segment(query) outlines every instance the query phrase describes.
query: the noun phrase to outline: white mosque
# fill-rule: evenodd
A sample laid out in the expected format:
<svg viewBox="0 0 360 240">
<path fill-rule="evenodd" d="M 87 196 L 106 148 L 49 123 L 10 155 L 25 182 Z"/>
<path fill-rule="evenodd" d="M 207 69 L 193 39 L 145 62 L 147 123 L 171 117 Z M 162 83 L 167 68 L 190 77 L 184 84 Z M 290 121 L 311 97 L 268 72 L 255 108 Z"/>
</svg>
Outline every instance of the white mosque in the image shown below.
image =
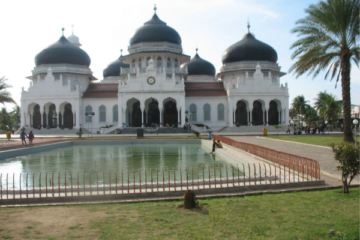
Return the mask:
<svg viewBox="0 0 360 240">
<path fill-rule="evenodd" d="M 223 54 L 221 71 L 217 74 L 214 65 L 200 57 L 197 51 L 193 57 L 183 54 L 182 40 L 178 32 L 159 18 L 155 11 L 151 19 L 138 28 L 130 39 L 127 55 L 122 55 L 103 70 L 103 79 L 98 81 L 89 67 L 91 62 L 89 55 L 82 49 L 78 37 L 73 34 L 67 38 L 62 35 L 58 41 L 44 49 L 35 56 L 35 67 L 29 77 L 31 81 L 28 90 L 22 89 L 21 100 L 21 126 L 28 128 L 68 128 L 73 129 L 86 128 L 91 121 L 93 133 L 103 128 L 103 133 L 109 133 L 124 125 L 128 128 L 150 126 L 155 124 L 181 127 L 186 123 L 200 123 L 215 129 L 227 127 L 234 128 L 238 126 L 286 124 L 289 120 L 289 96 L 287 84 L 280 84 L 280 78 L 287 73 L 281 72 L 276 51 L 270 46 L 256 39 L 248 23 L 248 32 L 243 35 L 242 39 L 226 49 Z"/>
</svg>

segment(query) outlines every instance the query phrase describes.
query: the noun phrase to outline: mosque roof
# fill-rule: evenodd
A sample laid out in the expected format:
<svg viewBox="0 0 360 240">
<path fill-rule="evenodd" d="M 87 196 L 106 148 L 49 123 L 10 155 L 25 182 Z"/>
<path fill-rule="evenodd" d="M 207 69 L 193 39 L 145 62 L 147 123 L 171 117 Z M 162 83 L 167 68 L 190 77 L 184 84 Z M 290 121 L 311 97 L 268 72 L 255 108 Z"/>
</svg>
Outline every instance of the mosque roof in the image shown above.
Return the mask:
<svg viewBox="0 0 360 240">
<path fill-rule="evenodd" d="M 199 82 L 185 82 L 185 89 L 186 97 L 191 97 L 210 96 L 227 96 L 226 91 L 224 87 L 223 82 L 205 82 L 207 83 Z"/>
<path fill-rule="evenodd" d="M 89 84 L 89 85 L 86 91 L 84 92 L 83 97 L 84 98 L 117 98 L 118 90 L 118 84 Z"/>
<path fill-rule="evenodd" d="M 216 71 L 214 65 L 211 63 L 201 58 L 198 54 L 196 48 L 196 53 L 194 57 L 188 62 L 181 65 L 181 68 L 186 68 L 186 65 L 188 70 L 188 75 L 206 75 L 215 76 Z"/>
</svg>

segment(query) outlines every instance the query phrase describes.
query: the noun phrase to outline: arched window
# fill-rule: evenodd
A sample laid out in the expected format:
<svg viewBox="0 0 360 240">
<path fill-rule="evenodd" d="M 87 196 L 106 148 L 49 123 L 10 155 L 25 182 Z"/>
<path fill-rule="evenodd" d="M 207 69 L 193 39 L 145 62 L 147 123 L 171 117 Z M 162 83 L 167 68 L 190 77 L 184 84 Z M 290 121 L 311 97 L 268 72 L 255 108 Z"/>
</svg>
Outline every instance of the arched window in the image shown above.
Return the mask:
<svg viewBox="0 0 360 240">
<path fill-rule="evenodd" d="M 99 108 L 99 122 L 106 122 L 106 107 L 103 105 L 102 104 Z"/>
<path fill-rule="evenodd" d="M 157 59 L 157 63 L 156 67 L 158 68 L 162 68 L 162 61 L 161 57 L 158 57 Z"/>
<path fill-rule="evenodd" d="M 190 120 L 193 121 L 197 121 L 197 108 L 195 104 L 191 104 L 190 107 L 190 111 L 189 122 Z"/>
<path fill-rule="evenodd" d="M 176 68 L 180 67 L 179 66 L 179 63 L 177 59 L 175 59 L 174 66 Z"/>
<path fill-rule="evenodd" d="M 204 112 L 204 121 L 211 121 L 211 109 L 209 104 L 205 104 L 203 108 Z"/>
<path fill-rule="evenodd" d="M 135 69 L 136 67 L 135 58 L 133 61 L 132 59 L 132 64 L 131 65 L 132 69 Z"/>
<path fill-rule="evenodd" d="M 89 106 L 86 106 L 85 110 L 85 114 L 93 113 L 92 112 L 92 107 L 88 105 Z M 92 116 L 88 117 L 89 116 L 85 116 L 86 118 L 85 117 L 85 122 L 92 122 Z"/>
<path fill-rule="evenodd" d="M 147 58 L 146 63 L 146 67 L 150 66 L 149 65 L 149 60 L 152 58 L 148 57 Z"/>
<path fill-rule="evenodd" d="M 167 68 L 171 68 L 172 66 L 172 64 L 170 58 L 167 58 Z"/>
<path fill-rule="evenodd" d="M 224 121 L 225 119 L 224 109 L 225 110 L 224 104 L 220 103 L 217 108 L 218 112 L 218 121 Z"/>
<path fill-rule="evenodd" d="M 113 122 L 118 122 L 118 105 L 114 105 L 116 106 L 113 106 Z"/>
<path fill-rule="evenodd" d="M 140 59 L 139 57 L 138 62 L 138 68 L 141 69 L 142 67 L 141 57 Z"/>
</svg>

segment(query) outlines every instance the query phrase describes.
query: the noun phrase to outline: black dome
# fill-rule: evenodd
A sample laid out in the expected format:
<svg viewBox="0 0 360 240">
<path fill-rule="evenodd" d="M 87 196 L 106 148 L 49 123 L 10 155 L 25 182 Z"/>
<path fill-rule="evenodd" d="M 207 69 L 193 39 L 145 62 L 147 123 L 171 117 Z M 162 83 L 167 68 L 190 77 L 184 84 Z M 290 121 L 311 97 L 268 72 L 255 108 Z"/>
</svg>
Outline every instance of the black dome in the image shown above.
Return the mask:
<svg viewBox="0 0 360 240">
<path fill-rule="evenodd" d="M 129 68 L 130 66 L 130 65 L 123 62 L 122 56 L 119 57 L 119 58 L 108 65 L 106 69 L 103 70 L 103 76 L 104 78 L 109 77 L 116 76 L 120 76 L 120 68 Z"/>
<path fill-rule="evenodd" d="M 63 35 L 57 42 L 53 44 L 46 48 L 36 55 L 35 60 L 35 65 L 38 66 L 44 64 L 67 64 L 84 65 L 89 67 L 91 60 L 89 56 L 85 51 L 69 42 Z"/>
<path fill-rule="evenodd" d="M 155 13 L 152 18 L 141 27 L 137 29 L 133 36 L 130 40 L 130 45 L 143 42 L 168 42 L 177 44 L 181 44 L 182 42 L 181 38 L 177 31 L 170 27 L 166 25 L 166 23 L 160 20 L 156 13 Z"/>
<path fill-rule="evenodd" d="M 270 61 L 276 63 L 278 58 L 277 57 L 277 53 L 271 46 L 256 39 L 251 33 L 247 33 L 243 38 L 243 39 L 229 47 L 223 54 L 222 60 L 223 64 L 228 63 L 242 61 Z"/>
<path fill-rule="evenodd" d="M 188 69 L 188 75 L 208 75 L 215 76 L 216 71 L 214 65 L 211 63 L 203 59 L 196 53 L 196 55 L 187 63 L 182 64 L 181 67 L 182 69 L 186 67 L 187 65 Z"/>
</svg>

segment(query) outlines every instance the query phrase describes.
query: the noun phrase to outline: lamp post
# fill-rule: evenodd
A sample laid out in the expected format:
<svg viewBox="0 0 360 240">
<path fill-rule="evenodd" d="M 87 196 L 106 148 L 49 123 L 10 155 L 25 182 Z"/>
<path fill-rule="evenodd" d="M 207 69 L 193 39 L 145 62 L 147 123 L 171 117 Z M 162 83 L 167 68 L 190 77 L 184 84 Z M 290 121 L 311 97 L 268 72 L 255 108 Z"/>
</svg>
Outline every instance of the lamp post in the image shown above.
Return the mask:
<svg viewBox="0 0 360 240">
<path fill-rule="evenodd" d="M 95 114 L 94 112 L 86 112 L 85 115 L 87 117 L 88 121 L 88 129 L 89 127 L 89 121 L 90 123 L 91 128 L 90 126 L 91 129 L 90 132 L 92 138 L 92 116 L 96 115 Z M 88 135 L 89 137 L 89 134 Z"/>
<path fill-rule="evenodd" d="M 353 123 L 355 127 L 355 146 L 357 146 L 357 136 L 356 125 L 359 123 L 357 119 L 355 119 L 354 118 Z"/>
</svg>

